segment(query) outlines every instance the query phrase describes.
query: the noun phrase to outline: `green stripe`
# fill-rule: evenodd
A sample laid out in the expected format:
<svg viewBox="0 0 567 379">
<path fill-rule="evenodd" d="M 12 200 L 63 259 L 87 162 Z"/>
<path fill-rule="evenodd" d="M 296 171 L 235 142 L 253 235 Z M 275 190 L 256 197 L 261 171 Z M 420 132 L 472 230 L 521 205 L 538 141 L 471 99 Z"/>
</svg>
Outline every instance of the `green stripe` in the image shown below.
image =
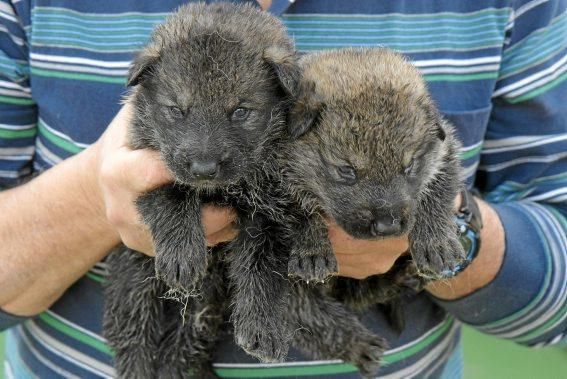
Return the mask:
<svg viewBox="0 0 567 379">
<path fill-rule="evenodd" d="M 422 14 L 400 14 L 396 13 L 377 15 L 346 15 L 342 16 L 338 15 L 318 14 L 306 14 L 284 15 L 282 19 L 297 20 L 311 19 L 316 20 L 334 20 L 342 22 L 346 20 L 350 21 L 355 20 L 365 21 L 374 19 L 379 20 L 386 18 L 389 20 L 396 19 L 407 19 L 411 20 L 422 19 L 430 19 L 441 20 L 444 18 L 472 19 L 489 15 L 499 15 L 507 19 L 512 8 L 501 8 L 497 9 L 493 8 L 491 9 L 485 9 L 477 12 L 465 13 L 445 12 Z"/>
<path fill-rule="evenodd" d="M 506 102 L 513 104 L 528 100 L 538 96 L 554 88 L 560 84 L 567 79 L 567 72 L 559 77 L 543 86 L 530 91 L 520 96 L 511 98 L 505 98 Z"/>
<path fill-rule="evenodd" d="M 104 283 L 106 282 L 105 278 L 99 275 L 97 275 L 93 273 L 88 272 L 84 275 L 88 278 L 99 283 Z"/>
<path fill-rule="evenodd" d="M 449 317 L 437 330 L 429 335 L 424 339 L 418 343 L 409 347 L 405 349 L 392 354 L 386 354 L 383 360 L 385 364 L 392 364 L 408 358 L 412 355 L 414 355 L 422 351 L 427 349 L 443 336 L 452 326 L 454 322 L 454 318 Z"/>
<path fill-rule="evenodd" d="M 36 7 L 32 10 L 34 14 L 66 14 L 71 16 L 80 17 L 86 19 L 91 19 L 96 20 L 112 18 L 125 19 L 133 18 L 134 19 L 142 18 L 143 19 L 150 19 L 163 18 L 167 16 L 171 12 L 151 13 L 132 12 L 122 13 L 102 13 L 98 14 L 90 13 L 84 13 L 70 10 L 66 8 L 52 7 Z"/>
<path fill-rule="evenodd" d="M 496 79 L 498 75 L 497 71 L 492 73 L 463 74 L 459 75 L 451 74 L 438 74 L 424 75 L 424 77 L 427 82 L 448 81 L 452 82 L 457 81 L 466 81 L 481 80 Z"/>
<path fill-rule="evenodd" d="M 46 77 L 52 77 L 65 79 L 78 80 L 99 82 L 113 84 L 126 85 L 126 78 L 123 76 L 116 77 L 82 73 L 67 72 L 51 70 L 43 69 L 32 67 L 31 70 L 34 75 Z"/>
<path fill-rule="evenodd" d="M 542 231 L 542 227 L 536 220 L 529 211 L 525 210 L 520 206 L 516 205 L 514 208 L 521 211 L 524 215 L 530 219 L 530 223 L 534 224 L 534 229 L 538 235 L 542 243 L 545 254 L 546 263 L 545 272 L 545 276 L 540 290 L 536 297 L 531 300 L 530 303 L 525 306 L 521 309 L 510 315 L 499 320 L 484 324 L 480 326 L 481 330 L 489 331 L 511 323 L 523 317 L 533 309 L 544 297 L 551 283 L 552 266 L 553 264 L 550 250 L 549 243 L 546 237 L 546 233 Z"/>
<path fill-rule="evenodd" d="M 49 41 L 34 39 L 32 45 L 40 45 L 56 47 L 64 47 L 81 48 L 93 51 L 100 52 L 135 52 L 142 48 L 145 42 L 141 40 L 136 43 L 131 43 L 130 46 L 122 46 L 100 45 L 94 46 L 87 43 L 79 43 L 64 41 L 66 42 L 61 41 L 57 43 L 52 42 L 54 41 Z"/>
<path fill-rule="evenodd" d="M 60 25 L 54 25 L 50 23 L 37 22 L 34 26 L 34 30 L 40 33 L 45 31 L 65 33 L 71 30 L 76 32 L 91 33 L 95 32 L 98 35 L 104 35 L 129 34 L 136 34 L 143 33 L 149 36 L 155 27 L 152 25 L 145 26 L 133 25 L 132 27 L 128 27 L 127 25 L 114 28 L 106 27 L 103 26 L 100 28 L 105 30 L 97 30 L 97 25 L 87 27 L 83 26 L 70 24 Z"/>
<path fill-rule="evenodd" d="M 457 51 L 461 52 L 470 51 L 478 51 L 484 49 L 500 48 L 501 43 L 495 43 L 494 44 L 475 46 L 477 47 L 446 46 L 442 47 L 431 47 L 429 46 L 425 47 L 421 45 L 413 46 L 398 46 L 395 44 L 385 46 L 404 53 L 425 52 L 436 52 L 440 50 Z M 323 45 L 308 44 L 296 43 L 296 48 L 300 51 L 317 51 L 347 47 L 357 47 L 347 43 L 338 45 L 331 45 L 327 46 Z M 371 47 L 376 45 L 360 45 L 358 46 Z"/>
<path fill-rule="evenodd" d="M 234 368 L 219 368 L 215 370 L 219 376 L 230 378 L 242 377 L 251 378 L 264 378 L 294 376 L 310 376 L 325 375 L 345 373 L 353 373 L 357 371 L 356 367 L 352 365 L 343 363 L 336 364 L 304 365 L 282 367 Z M 427 349 L 441 337 L 453 325 L 454 319 L 449 317 L 439 328 L 420 342 L 405 349 L 392 354 L 386 354 L 383 358 L 384 364 L 392 364 L 404 360 L 411 359 L 411 356 Z"/>
<path fill-rule="evenodd" d="M 38 124 L 39 133 L 57 146 L 66 151 L 75 154 L 80 152 L 84 149 L 73 143 L 54 134 L 46 128 L 41 119 Z"/>
<path fill-rule="evenodd" d="M 101 352 L 108 355 L 112 355 L 112 351 L 106 344 L 99 340 L 77 329 L 71 327 L 52 316 L 47 313 L 42 313 L 38 316 L 39 319 L 59 332 L 66 335 L 87 345 L 92 347 Z"/>
<path fill-rule="evenodd" d="M 32 99 L 22 98 L 0 95 L 0 103 L 14 104 L 17 105 L 34 105 L 35 103 Z"/>
<path fill-rule="evenodd" d="M 7 139 L 13 139 L 28 138 L 33 137 L 37 135 L 37 129 L 35 128 L 29 128 L 31 129 L 18 130 L 0 129 L 0 138 Z"/>
<path fill-rule="evenodd" d="M 482 144 L 481 144 L 470 150 L 461 152 L 460 155 L 459 154 L 461 160 L 466 160 L 471 158 L 479 154 L 482 148 Z"/>
<path fill-rule="evenodd" d="M 358 371 L 356 367 L 348 364 L 336 364 L 332 365 L 301 366 L 283 367 L 275 367 L 271 368 L 267 367 L 251 368 L 217 368 L 213 370 L 220 376 L 226 378 L 270 378 L 296 376 L 309 376 L 326 375 L 348 373 L 354 373 Z"/>
<path fill-rule="evenodd" d="M 542 335 L 559 320 L 564 317 L 567 312 L 567 304 L 558 310 L 558 312 L 550 319 L 547 322 L 526 334 L 522 335 L 523 336 L 512 338 L 516 342 L 527 342 Z"/>
</svg>

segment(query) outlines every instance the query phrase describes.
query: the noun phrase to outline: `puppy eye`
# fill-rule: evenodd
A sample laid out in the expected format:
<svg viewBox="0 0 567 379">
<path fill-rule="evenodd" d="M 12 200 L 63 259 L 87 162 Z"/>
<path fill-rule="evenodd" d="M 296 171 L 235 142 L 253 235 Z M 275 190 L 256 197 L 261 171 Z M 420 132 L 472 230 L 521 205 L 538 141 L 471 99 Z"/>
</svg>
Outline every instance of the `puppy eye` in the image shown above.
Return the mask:
<svg viewBox="0 0 567 379">
<path fill-rule="evenodd" d="M 181 109 L 177 107 L 173 106 L 168 106 L 167 109 L 168 114 L 173 118 L 178 119 L 183 117 L 183 113 Z"/>
<path fill-rule="evenodd" d="M 404 169 L 404 174 L 407 175 L 411 174 L 412 170 L 413 171 L 415 164 L 415 158 L 413 158 L 410 162 Z"/>
<path fill-rule="evenodd" d="M 240 107 L 234 110 L 230 118 L 234 121 L 243 121 L 247 119 L 250 113 L 250 110 L 246 108 Z"/>
<path fill-rule="evenodd" d="M 355 169 L 351 166 L 336 166 L 336 170 L 338 174 L 341 179 L 349 184 L 353 184 L 356 182 L 357 178 L 357 173 Z"/>
</svg>

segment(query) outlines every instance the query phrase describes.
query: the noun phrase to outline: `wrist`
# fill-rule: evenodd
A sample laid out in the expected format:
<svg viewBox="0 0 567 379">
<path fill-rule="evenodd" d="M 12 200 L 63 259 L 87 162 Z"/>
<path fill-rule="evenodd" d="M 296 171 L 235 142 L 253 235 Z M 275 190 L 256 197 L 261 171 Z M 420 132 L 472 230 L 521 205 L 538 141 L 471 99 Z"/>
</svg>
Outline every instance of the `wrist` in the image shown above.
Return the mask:
<svg viewBox="0 0 567 379">
<path fill-rule="evenodd" d="M 107 221 L 105 203 L 99 180 L 99 167 L 100 141 L 92 145 L 71 159 L 76 159 L 73 166 L 74 176 L 78 178 L 77 187 L 77 199 L 91 217 L 91 222 L 97 231 L 108 238 L 115 240 L 115 245 L 121 241 L 118 233 L 114 227 Z"/>
</svg>

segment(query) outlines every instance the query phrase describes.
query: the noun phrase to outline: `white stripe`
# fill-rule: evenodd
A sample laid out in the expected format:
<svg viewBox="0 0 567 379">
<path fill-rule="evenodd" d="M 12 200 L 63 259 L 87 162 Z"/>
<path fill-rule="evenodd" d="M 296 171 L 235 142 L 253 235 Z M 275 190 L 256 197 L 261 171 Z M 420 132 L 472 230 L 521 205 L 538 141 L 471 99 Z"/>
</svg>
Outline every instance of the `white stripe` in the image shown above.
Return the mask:
<svg viewBox="0 0 567 379">
<path fill-rule="evenodd" d="M 91 66 L 109 68 L 128 68 L 131 62 L 129 61 L 106 61 L 75 57 L 61 56 L 49 55 L 45 54 L 31 53 L 30 56 L 32 61 L 37 60 L 48 62 L 54 62 L 58 63 L 87 65 Z"/>
<path fill-rule="evenodd" d="M 104 343 L 108 342 L 103 337 L 68 320 L 64 318 L 50 310 L 47 310 L 46 313 L 47 313 L 61 322 L 74 329 L 81 331 L 81 332 L 90 336 Z"/>
<path fill-rule="evenodd" d="M 9 360 L 4 360 L 4 363 L 6 379 L 15 379 L 12 369 L 8 361 Z"/>
<path fill-rule="evenodd" d="M 513 338 L 527 333 L 541 325 L 556 314 L 557 309 L 563 306 L 567 297 L 567 281 L 558 280 L 557 277 L 552 277 L 553 282 L 546 292 L 546 297 L 534 308 L 523 314 L 517 319 L 500 326 L 491 328 L 481 328 L 503 338 Z M 551 254 L 549 258 L 552 262 L 551 271 L 560 275 L 567 271 L 567 263 L 564 259 L 561 246 L 567 246 L 567 237 L 555 218 L 543 206 L 534 203 L 523 208 L 538 222 L 541 229 L 554 233 L 550 234 L 559 238 L 559 243 L 554 239 L 548 238 L 547 241 L 550 245 L 550 250 Z M 552 227 L 545 221 L 551 221 Z M 525 323 L 531 319 L 535 320 Z M 544 213 L 544 217 L 540 216 Z"/>
<path fill-rule="evenodd" d="M 507 94 L 505 96 L 509 98 L 517 97 L 530 91 L 541 87 L 550 82 L 551 82 L 559 77 L 564 73 L 567 72 L 567 65 L 562 67 L 557 71 L 552 74 L 537 81 L 529 85 L 517 90 Z M 567 59 L 567 54 L 566 57 Z"/>
<path fill-rule="evenodd" d="M 412 61 L 412 64 L 420 68 L 424 67 L 439 66 L 469 66 L 485 64 L 494 63 L 500 63 L 502 57 L 498 56 L 494 56 L 490 57 L 484 57 L 468 59 L 440 59 L 424 60 Z"/>
<path fill-rule="evenodd" d="M 384 379 L 389 379 L 412 378 L 420 375 L 421 373 L 430 363 L 438 360 L 442 354 L 442 351 L 446 349 L 452 341 L 460 324 L 456 321 L 442 342 L 429 351 L 420 359 L 412 365 L 395 372 L 388 375 L 380 376 L 377 378 Z"/>
<path fill-rule="evenodd" d="M 544 135 L 546 136 L 538 135 L 534 135 L 516 136 L 507 138 L 497 139 L 485 139 L 483 147 L 491 149 L 493 148 L 509 146 L 528 143 L 539 140 L 544 138 L 560 136 L 564 134 L 556 134 L 554 135 Z"/>
<path fill-rule="evenodd" d="M 483 144 L 483 142 L 482 140 L 472 145 L 467 146 L 463 146 L 460 151 L 461 153 L 466 152 L 473 150 L 477 148 Z"/>
<path fill-rule="evenodd" d="M 11 15 L 15 16 L 14 12 L 12 8 L 12 7 L 5 3 L 1 2 L 0 3 L 0 11 L 8 14 Z"/>
<path fill-rule="evenodd" d="M 40 138 L 36 138 L 36 150 L 39 156 L 48 163 L 52 166 L 54 166 L 59 163 L 63 161 L 63 159 L 50 151 L 46 146 L 42 143 Z"/>
<path fill-rule="evenodd" d="M 434 327 L 422 335 L 417 339 L 410 342 L 406 344 L 390 350 L 385 351 L 385 355 L 396 353 L 402 350 L 407 349 L 419 343 L 432 334 L 436 332 L 444 326 L 448 321 L 448 317 L 446 316 L 444 320 Z"/>
<path fill-rule="evenodd" d="M 477 159 L 472 165 L 465 167 L 462 168 L 461 173 L 461 179 L 464 180 L 468 179 L 470 177 L 475 174 L 478 169 L 479 162 Z"/>
<path fill-rule="evenodd" d="M 52 129 L 48 124 L 47 125 L 43 119 L 40 119 L 42 123 L 43 127 L 44 127 L 52 133 L 65 140 L 79 147 L 86 148 L 90 145 L 89 144 L 83 143 L 78 142 L 73 140 L 73 139 L 59 131 Z"/>
<path fill-rule="evenodd" d="M 27 167 L 19 171 L 14 171 L 0 170 L 0 177 L 8 178 L 13 179 L 17 179 L 31 173 L 31 168 Z"/>
<path fill-rule="evenodd" d="M 0 88 L 0 95 L 6 95 L 19 98 L 31 98 L 31 94 L 30 93 L 26 93 L 21 91 L 11 90 Z"/>
<path fill-rule="evenodd" d="M 527 3 L 518 8 L 514 14 L 513 13 L 514 19 L 518 18 L 522 15 L 532 9 L 540 5 L 549 1 L 550 0 L 534 0 L 532 1 Z"/>
<path fill-rule="evenodd" d="M 38 327 L 32 319 L 25 324 L 32 336 L 49 351 L 67 361 L 95 374 L 105 377 L 115 377 L 115 372 L 114 368 L 90 357 L 64 344 L 50 336 Z"/>
<path fill-rule="evenodd" d="M 491 172 L 501 170 L 512 166 L 521 164 L 526 163 L 550 163 L 561 159 L 567 157 L 567 152 L 566 152 L 556 154 L 544 156 L 531 156 L 523 157 L 497 164 L 489 165 L 480 165 L 479 170 Z"/>
<path fill-rule="evenodd" d="M 22 156 L 30 156 L 34 154 L 35 148 L 32 146 L 29 146 L 25 147 L 3 147 L 5 148 L 0 147 L 0 157 L 7 156 L 21 155 Z"/>
<path fill-rule="evenodd" d="M 484 72 L 495 72 L 499 70 L 499 65 L 483 65 L 485 66 L 463 67 L 442 67 L 426 69 L 422 69 L 420 73 L 424 74 L 446 73 L 457 74 L 471 73 Z"/>
<path fill-rule="evenodd" d="M 532 83 L 553 73 L 557 74 L 556 70 L 560 69 L 562 65 L 567 62 L 567 55 L 561 59 L 548 68 L 527 77 L 519 81 L 501 88 L 493 93 L 492 98 L 497 97 L 505 94 L 510 97 L 517 96 L 513 94 L 523 91 L 522 87 L 524 87 Z"/>
<path fill-rule="evenodd" d="M 269 368 L 282 367 L 307 366 L 321 365 L 326 364 L 341 364 L 344 362 L 341 360 L 316 360 L 312 361 L 297 361 L 293 362 L 273 363 L 256 363 L 252 364 L 246 363 L 214 363 L 212 367 L 219 368 L 258 368 L 265 367 Z"/>
<path fill-rule="evenodd" d="M 548 200 L 559 195 L 562 195 L 567 194 L 567 187 L 563 187 L 563 188 L 556 189 L 551 191 L 532 196 L 524 198 L 521 200 L 532 201 L 537 201 Z"/>
<path fill-rule="evenodd" d="M 0 125 L 0 129 L 11 130 L 25 130 L 34 129 L 36 126 L 36 124 L 19 125 L 1 124 Z"/>
<path fill-rule="evenodd" d="M 80 66 L 48 63 L 33 61 L 31 63 L 31 67 L 36 67 L 49 69 L 53 69 L 61 71 L 79 72 L 86 73 L 90 73 L 106 75 L 115 76 L 126 76 L 128 72 L 128 69 L 112 70 L 100 68 L 95 68 Z"/>
<path fill-rule="evenodd" d="M 0 87 L 18 90 L 23 92 L 30 93 L 31 93 L 31 89 L 29 87 L 25 87 L 19 84 L 20 83 L 4 81 L 0 80 Z"/>
<path fill-rule="evenodd" d="M 56 365 L 52 362 L 43 356 L 33 345 L 26 334 L 21 326 L 18 326 L 20 334 L 24 343 L 30 351 L 35 358 L 50 369 L 60 375 L 66 378 L 80 378 L 80 377 L 71 373 Z"/>
<path fill-rule="evenodd" d="M 1 9 L 0 7 L 0 17 L 15 23 L 18 23 L 18 19 L 15 17 L 14 16 L 12 11 L 10 8 L 8 13 L 6 13 L 5 9 Z"/>
<path fill-rule="evenodd" d="M 14 43 L 20 46 L 24 46 L 25 45 L 25 41 L 22 39 L 18 37 L 13 35 L 4 25 L 0 24 L 0 32 L 3 32 L 7 34 L 11 39 Z"/>
<path fill-rule="evenodd" d="M 499 140 L 486 140 L 483 148 L 480 154 L 489 154 L 505 152 L 530 148 L 553 143 L 567 140 L 567 132 L 566 134 L 543 136 L 525 136 L 510 138 Z"/>
</svg>

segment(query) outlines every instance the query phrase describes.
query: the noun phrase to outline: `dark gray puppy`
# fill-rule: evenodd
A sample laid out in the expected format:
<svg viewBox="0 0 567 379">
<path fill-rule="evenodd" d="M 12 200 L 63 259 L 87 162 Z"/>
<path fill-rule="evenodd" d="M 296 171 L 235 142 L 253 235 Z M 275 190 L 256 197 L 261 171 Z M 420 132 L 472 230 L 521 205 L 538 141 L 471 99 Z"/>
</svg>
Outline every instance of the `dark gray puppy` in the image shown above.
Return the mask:
<svg viewBox="0 0 567 379">
<path fill-rule="evenodd" d="M 336 259 L 326 236 L 327 230 L 322 217 L 331 217 L 351 236 L 362 239 L 377 239 L 409 234 L 411 256 L 420 275 L 427 278 L 440 278 L 444 270 L 451 270 L 463 260 L 464 253 L 458 238 L 452 210 L 454 200 L 461 187 L 459 175 L 458 142 L 454 136 L 452 126 L 441 118 L 418 71 L 400 55 L 389 50 L 376 48 L 335 50 L 308 55 L 301 59 L 302 75 L 297 103 L 290 112 L 289 130 L 298 138 L 286 151 L 285 158 L 290 189 L 302 204 L 307 216 L 297 232 L 289 263 L 289 273 L 307 280 L 321 281 L 337 270 Z"/>
<path fill-rule="evenodd" d="M 130 129 L 130 142 L 134 149 L 150 148 L 159 151 L 175 179 L 174 183 L 143 195 L 136 205 L 150 229 L 156 249 L 155 260 L 132 251 L 121 251 L 109 257 L 110 276 L 104 322 L 105 333 L 116 354 L 115 361 L 119 376 L 136 377 L 153 377 L 156 371 L 165 376 L 182 376 L 193 362 L 209 361 L 211 348 L 229 303 L 225 282 L 230 281 L 232 302 L 231 313 L 237 343 L 249 353 L 265 361 L 280 360 L 285 356 L 291 336 L 290 327 L 283 315 L 288 305 L 289 285 L 287 278 L 288 251 L 284 245 L 281 229 L 285 224 L 280 184 L 280 170 L 276 155 L 286 138 L 285 117 L 299 74 L 294 48 L 281 22 L 274 17 L 251 6 L 224 4 L 211 5 L 194 4 L 181 7 L 154 31 L 151 40 L 134 61 L 129 74 L 128 85 L 136 86 L 129 100 L 136 109 Z M 237 227 L 242 231 L 226 248 L 231 254 L 207 251 L 201 222 L 201 207 L 204 202 L 232 206 L 237 210 Z M 185 303 L 182 310 L 175 301 L 162 299 L 168 291 Z M 226 263 L 218 261 L 226 255 Z M 178 317 L 183 310 L 185 318 Z"/>
</svg>

